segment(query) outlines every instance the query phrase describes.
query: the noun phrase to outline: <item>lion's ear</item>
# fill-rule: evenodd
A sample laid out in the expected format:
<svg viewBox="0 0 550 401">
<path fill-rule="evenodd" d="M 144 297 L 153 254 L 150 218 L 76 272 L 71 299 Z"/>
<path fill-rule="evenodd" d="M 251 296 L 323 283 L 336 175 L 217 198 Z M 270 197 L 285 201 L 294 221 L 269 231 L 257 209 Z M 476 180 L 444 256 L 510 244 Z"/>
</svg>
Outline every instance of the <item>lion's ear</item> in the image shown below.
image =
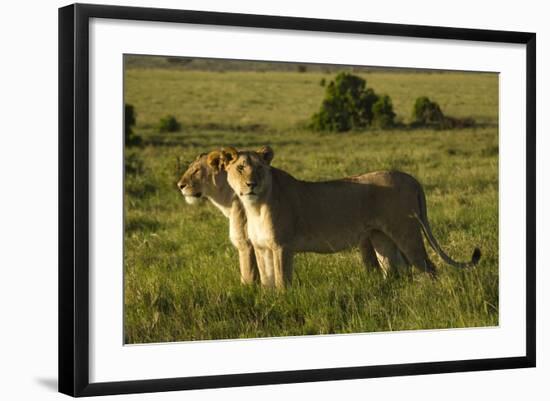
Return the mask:
<svg viewBox="0 0 550 401">
<path fill-rule="evenodd" d="M 213 151 L 208 154 L 207 159 L 207 164 L 216 172 L 220 172 L 223 168 L 223 162 L 222 153 L 219 151 Z"/>
<path fill-rule="evenodd" d="M 274 156 L 274 152 L 272 148 L 267 145 L 262 147 L 256 151 L 264 161 L 266 164 L 270 164 Z"/>
<path fill-rule="evenodd" d="M 223 160 L 224 165 L 228 165 L 236 161 L 238 157 L 238 153 L 236 149 L 232 147 L 224 147 L 226 148 L 222 148 L 221 152 Z"/>
<path fill-rule="evenodd" d="M 198 161 L 203 157 L 207 155 L 207 153 L 202 153 L 198 155 L 194 160 L 194 161 Z"/>
</svg>

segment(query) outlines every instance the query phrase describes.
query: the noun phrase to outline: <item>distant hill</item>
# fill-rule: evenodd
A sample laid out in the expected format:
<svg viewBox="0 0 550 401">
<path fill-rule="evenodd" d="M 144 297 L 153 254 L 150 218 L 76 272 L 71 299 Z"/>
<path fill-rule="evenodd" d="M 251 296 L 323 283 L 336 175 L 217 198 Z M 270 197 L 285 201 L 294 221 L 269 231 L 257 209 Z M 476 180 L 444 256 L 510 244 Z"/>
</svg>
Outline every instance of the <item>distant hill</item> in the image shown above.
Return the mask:
<svg viewBox="0 0 550 401">
<path fill-rule="evenodd" d="M 423 73 L 430 72 L 439 74 L 449 72 L 445 70 L 438 70 L 405 68 L 366 66 L 356 66 L 285 62 L 252 61 L 206 58 L 198 58 L 176 57 L 141 55 L 125 55 L 125 67 L 133 69 L 145 69 L 149 68 L 162 69 L 194 70 L 223 72 L 228 71 L 251 71 L 262 72 L 273 71 L 308 72 L 336 73 L 345 70 L 353 72 L 367 73 L 371 71 L 380 71 L 400 73 L 404 72 L 409 73 L 417 71 Z"/>
</svg>

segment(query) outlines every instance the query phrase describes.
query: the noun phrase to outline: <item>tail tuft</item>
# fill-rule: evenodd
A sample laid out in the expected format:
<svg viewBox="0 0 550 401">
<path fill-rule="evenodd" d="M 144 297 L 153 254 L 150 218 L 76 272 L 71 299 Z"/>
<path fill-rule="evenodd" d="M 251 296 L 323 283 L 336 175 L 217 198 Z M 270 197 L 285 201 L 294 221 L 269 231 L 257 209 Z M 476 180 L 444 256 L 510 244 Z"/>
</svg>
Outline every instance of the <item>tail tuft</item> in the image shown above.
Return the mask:
<svg viewBox="0 0 550 401">
<path fill-rule="evenodd" d="M 481 257 L 481 252 L 479 248 L 475 248 L 474 252 L 473 253 L 471 261 L 471 265 L 474 266 L 478 263 Z"/>
</svg>

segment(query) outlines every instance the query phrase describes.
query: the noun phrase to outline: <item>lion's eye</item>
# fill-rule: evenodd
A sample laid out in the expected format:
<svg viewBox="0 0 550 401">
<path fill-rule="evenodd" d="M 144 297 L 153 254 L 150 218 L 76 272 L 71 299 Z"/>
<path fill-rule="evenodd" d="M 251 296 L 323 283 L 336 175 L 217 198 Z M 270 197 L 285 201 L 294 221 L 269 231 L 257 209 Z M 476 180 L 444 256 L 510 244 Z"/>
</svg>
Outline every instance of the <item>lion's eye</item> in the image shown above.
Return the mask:
<svg viewBox="0 0 550 401">
<path fill-rule="evenodd" d="M 237 169 L 239 173 L 242 173 L 244 169 L 244 166 L 243 165 L 239 165 L 238 167 L 237 165 Z"/>
<path fill-rule="evenodd" d="M 195 169 L 197 170 L 193 171 L 192 175 L 191 173 L 192 176 L 196 175 L 199 171 L 199 169 Z"/>
</svg>

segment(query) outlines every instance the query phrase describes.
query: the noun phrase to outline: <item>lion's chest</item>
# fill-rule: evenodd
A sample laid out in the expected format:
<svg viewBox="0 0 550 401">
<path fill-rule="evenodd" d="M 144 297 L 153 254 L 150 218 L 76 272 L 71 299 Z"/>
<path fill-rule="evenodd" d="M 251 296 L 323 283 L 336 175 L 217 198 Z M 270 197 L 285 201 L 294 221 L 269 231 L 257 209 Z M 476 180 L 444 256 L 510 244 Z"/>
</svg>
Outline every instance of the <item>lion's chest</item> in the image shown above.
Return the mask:
<svg viewBox="0 0 550 401">
<path fill-rule="evenodd" d="M 269 214 L 264 212 L 252 214 L 247 215 L 248 220 L 247 225 L 248 236 L 253 245 L 258 248 L 272 248 L 275 244 L 275 235 L 272 221 Z"/>
</svg>

